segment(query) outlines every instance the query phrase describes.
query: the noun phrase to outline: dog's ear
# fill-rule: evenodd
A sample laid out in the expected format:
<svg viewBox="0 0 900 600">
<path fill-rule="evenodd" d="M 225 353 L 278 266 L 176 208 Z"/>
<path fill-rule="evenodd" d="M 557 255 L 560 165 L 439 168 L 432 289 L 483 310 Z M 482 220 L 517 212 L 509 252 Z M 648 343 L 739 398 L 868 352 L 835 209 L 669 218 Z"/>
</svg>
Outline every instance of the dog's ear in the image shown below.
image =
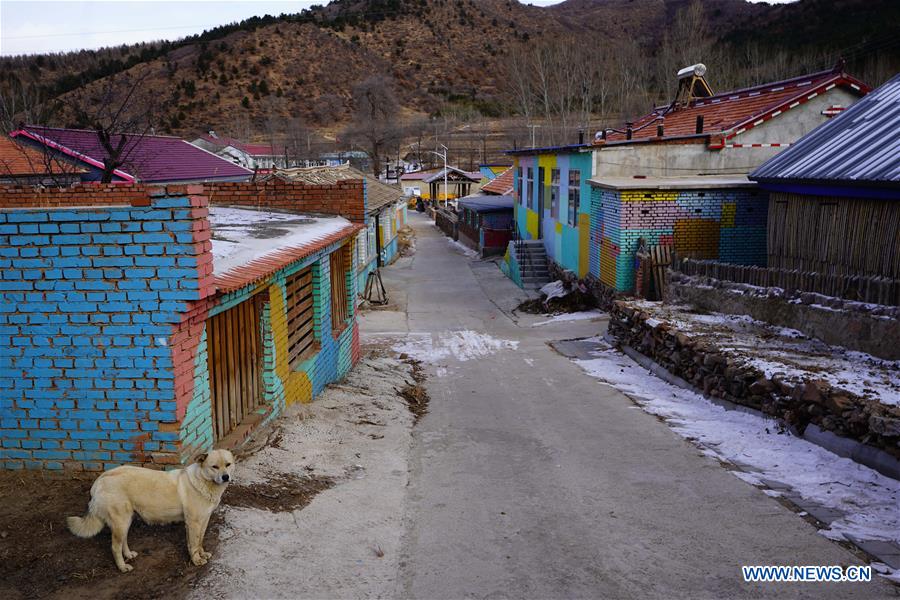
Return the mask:
<svg viewBox="0 0 900 600">
<path fill-rule="evenodd" d="M 206 453 L 201 453 L 194 461 L 201 464 L 204 463 L 208 456 L 208 454 Z"/>
</svg>

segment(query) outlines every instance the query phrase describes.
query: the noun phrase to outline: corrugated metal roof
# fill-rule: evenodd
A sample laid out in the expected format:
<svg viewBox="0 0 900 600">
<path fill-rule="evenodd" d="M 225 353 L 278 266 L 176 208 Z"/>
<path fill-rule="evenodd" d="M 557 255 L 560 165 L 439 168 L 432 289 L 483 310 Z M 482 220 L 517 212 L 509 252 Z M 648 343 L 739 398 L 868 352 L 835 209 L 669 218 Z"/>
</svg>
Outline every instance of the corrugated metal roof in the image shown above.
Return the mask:
<svg viewBox="0 0 900 600">
<path fill-rule="evenodd" d="M 181 139 L 169 136 L 121 134 L 125 141 L 124 151 L 128 158 L 116 172 L 117 176 L 123 179 L 150 183 L 231 180 L 245 181 L 251 177 L 253 172 Z M 79 161 L 101 168 L 106 154 L 95 131 L 31 126 L 26 127 L 10 134 L 14 136 L 23 135 L 37 142 L 53 148 Z M 112 135 L 114 143 L 118 144 L 120 135 Z"/>
<path fill-rule="evenodd" d="M 810 183 L 872 183 L 883 185 L 900 186 L 900 74 L 857 102 L 830 121 L 815 129 L 789 148 L 768 161 L 751 173 L 751 178 L 760 181 Z"/>
<path fill-rule="evenodd" d="M 508 195 L 489 195 L 477 196 L 473 195 L 462 198 L 458 201 L 459 205 L 479 213 L 506 210 L 512 210 L 514 203 L 513 197 Z"/>
</svg>

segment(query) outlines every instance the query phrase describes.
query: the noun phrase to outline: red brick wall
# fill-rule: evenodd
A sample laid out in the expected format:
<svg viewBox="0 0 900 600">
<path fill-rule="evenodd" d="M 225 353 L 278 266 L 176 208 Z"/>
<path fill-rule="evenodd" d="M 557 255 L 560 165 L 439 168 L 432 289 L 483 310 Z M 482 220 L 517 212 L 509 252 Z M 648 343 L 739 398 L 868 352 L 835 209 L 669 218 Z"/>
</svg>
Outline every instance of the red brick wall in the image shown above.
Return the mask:
<svg viewBox="0 0 900 600">
<path fill-rule="evenodd" d="M 262 208 L 287 210 L 306 213 L 315 213 L 341 216 L 362 223 L 365 219 L 364 180 L 348 180 L 326 185 L 314 185 L 276 180 L 265 182 L 234 183 L 230 182 L 204 184 L 204 190 L 212 205 L 245 205 Z"/>
<path fill-rule="evenodd" d="M 182 196 L 203 194 L 203 186 L 189 185 L 177 185 L 149 187 L 139 184 L 85 184 L 66 188 L 39 188 L 32 186 L 0 186 L 0 208 L 19 208 L 40 207 L 117 205 L 150 206 L 150 196 Z"/>
</svg>

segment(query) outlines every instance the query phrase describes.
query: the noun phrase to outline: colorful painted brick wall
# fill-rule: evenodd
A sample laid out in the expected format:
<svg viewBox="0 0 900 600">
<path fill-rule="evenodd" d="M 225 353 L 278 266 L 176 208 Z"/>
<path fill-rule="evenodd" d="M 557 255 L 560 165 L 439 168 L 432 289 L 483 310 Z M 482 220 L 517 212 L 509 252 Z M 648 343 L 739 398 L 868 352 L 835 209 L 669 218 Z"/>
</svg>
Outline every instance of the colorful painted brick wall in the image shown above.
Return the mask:
<svg viewBox="0 0 900 600">
<path fill-rule="evenodd" d="M 0 462 L 5 468 L 100 469 L 125 462 L 165 465 L 180 461 L 175 372 L 181 365 L 171 343 L 174 328 L 190 305 L 213 293 L 211 263 L 203 261 L 209 242 L 205 199 L 196 195 L 196 185 L 149 192 L 138 186 L 96 186 L 38 192 L 30 188 L 5 188 L 0 195 L 0 403 Z"/>
<path fill-rule="evenodd" d="M 649 245 L 672 244 L 680 256 L 713 259 L 736 264 L 765 266 L 766 262 L 766 224 L 768 201 L 767 194 L 761 190 L 743 188 L 696 190 L 614 190 L 595 188 L 591 191 L 590 270 L 601 282 L 622 292 L 632 291 L 634 287 L 635 257 L 639 239 L 643 238 Z"/>
<path fill-rule="evenodd" d="M 590 200 L 591 188 L 588 182 L 592 172 L 592 153 L 569 153 L 544 153 L 533 156 L 521 156 L 517 158 L 515 167 L 521 167 L 524 181 L 528 168 L 532 168 L 533 178 L 531 185 L 530 202 L 524 203 L 526 196 L 519 188 L 520 182 L 515 178 L 516 198 L 515 213 L 518 232 L 526 239 L 542 239 L 549 259 L 583 277 L 589 272 L 590 260 Z M 568 213 L 569 199 L 569 176 L 574 170 L 578 172 L 579 203 L 574 221 L 571 225 Z M 553 169 L 559 169 L 559 196 L 558 205 L 555 210 L 551 201 L 551 178 Z M 538 199 L 541 188 L 543 192 L 543 211 L 538 215 Z M 538 176 L 543 168 L 543 180 Z"/>
<path fill-rule="evenodd" d="M 30 188 L 0 188 L 0 467 L 99 470 L 127 462 L 159 467 L 180 464 L 214 444 L 206 326 L 209 318 L 262 292 L 267 298 L 260 321 L 264 393 L 261 426 L 278 415 L 292 402 L 310 400 L 329 383 L 344 376 L 359 358 L 359 335 L 353 299 L 357 295 L 355 229 L 265 278 L 228 293 L 217 292 L 213 273 L 207 198 L 201 185 L 160 189 L 116 185 L 36 192 Z M 312 265 L 315 331 L 321 350 L 296 368 L 288 366 L 284 278 Z M 346 279 L 350 317 L 344 327 L 332 332 L 331 316 L 330 253 L 349 243 L 352 260 Z"/>
</svg>

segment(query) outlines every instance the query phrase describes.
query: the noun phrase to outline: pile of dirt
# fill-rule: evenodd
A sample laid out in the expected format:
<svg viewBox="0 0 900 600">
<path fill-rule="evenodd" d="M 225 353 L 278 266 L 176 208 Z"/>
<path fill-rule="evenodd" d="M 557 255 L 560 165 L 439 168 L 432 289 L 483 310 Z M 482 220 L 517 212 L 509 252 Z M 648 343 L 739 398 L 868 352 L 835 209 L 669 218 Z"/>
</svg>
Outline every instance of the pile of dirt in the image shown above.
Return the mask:
<svg viewBox="0 0 900 600">
<path fill-rule="evenodd" d="M 178 597 L 208 568 L 194 566 L 189 560 L 184 525 L 148 526 L 136 517 L 129 532 L 129 546 L 140 554 L 129 563 L 135 565 L 132 572 L 123 574 L 118 571 L 111 555 L 109 530 L 105 529 L 94 538 L 78 539 L 67 530 L 65 522 L 67 516 L 86 514 L 94 475 L 54 476 L 36 472 L 0 471 L 0 598 L 11 600 L 22 598 L 82 598 L 94 600 L 110 598 L 145 598 Z M 221 517 L 218 511 L 211 519 L 203 546 L 215 556 Z"/>
<path fill-rule="evenodd" d="M 516 307 L 515 311 L 533 314 L 556 314 L 580 312 L 596 308 L 596 299 L 587 291 L 577 286 L 564 296 L 551 298 L 548 302 L 546 295 L 542 294 L 540 298 L 531 299 L 523 302 Z"/>
<path fill-rule="evenodd" d="M 416 246 L 415 242 L 416 240 L 414 230 L 408 226 L 405 226 L 398 231 L 398 242 L 399 254 L 402 256 L 409 256 L 415 253 Z"/>
<path fill-rule="evenodd" d="M 302 508 L 309 504 L 317 494 L 333 486 L 335 482 L 333 478 L 327 477 L 301 476 L 291 473 L 280 473 L 273 476 L 269 476 L 265 482 L 245 485 L 231 485 L 223 496 L 222 503 L 229 506 L 261 509 L 271 512 L 287 512 Z"/>
<path fill-rule="evenodd" d="M 413 359 L 404 360 L 412 367 L 412 376 L 416 384 L 405 386 L 400 392 L 410 411 L 414 416 L 416 422 L 427 413 L 430 398 L 423 384 L 426 379 L 425 373 L 421 366 L 421 361 Z"/>
</svg>

